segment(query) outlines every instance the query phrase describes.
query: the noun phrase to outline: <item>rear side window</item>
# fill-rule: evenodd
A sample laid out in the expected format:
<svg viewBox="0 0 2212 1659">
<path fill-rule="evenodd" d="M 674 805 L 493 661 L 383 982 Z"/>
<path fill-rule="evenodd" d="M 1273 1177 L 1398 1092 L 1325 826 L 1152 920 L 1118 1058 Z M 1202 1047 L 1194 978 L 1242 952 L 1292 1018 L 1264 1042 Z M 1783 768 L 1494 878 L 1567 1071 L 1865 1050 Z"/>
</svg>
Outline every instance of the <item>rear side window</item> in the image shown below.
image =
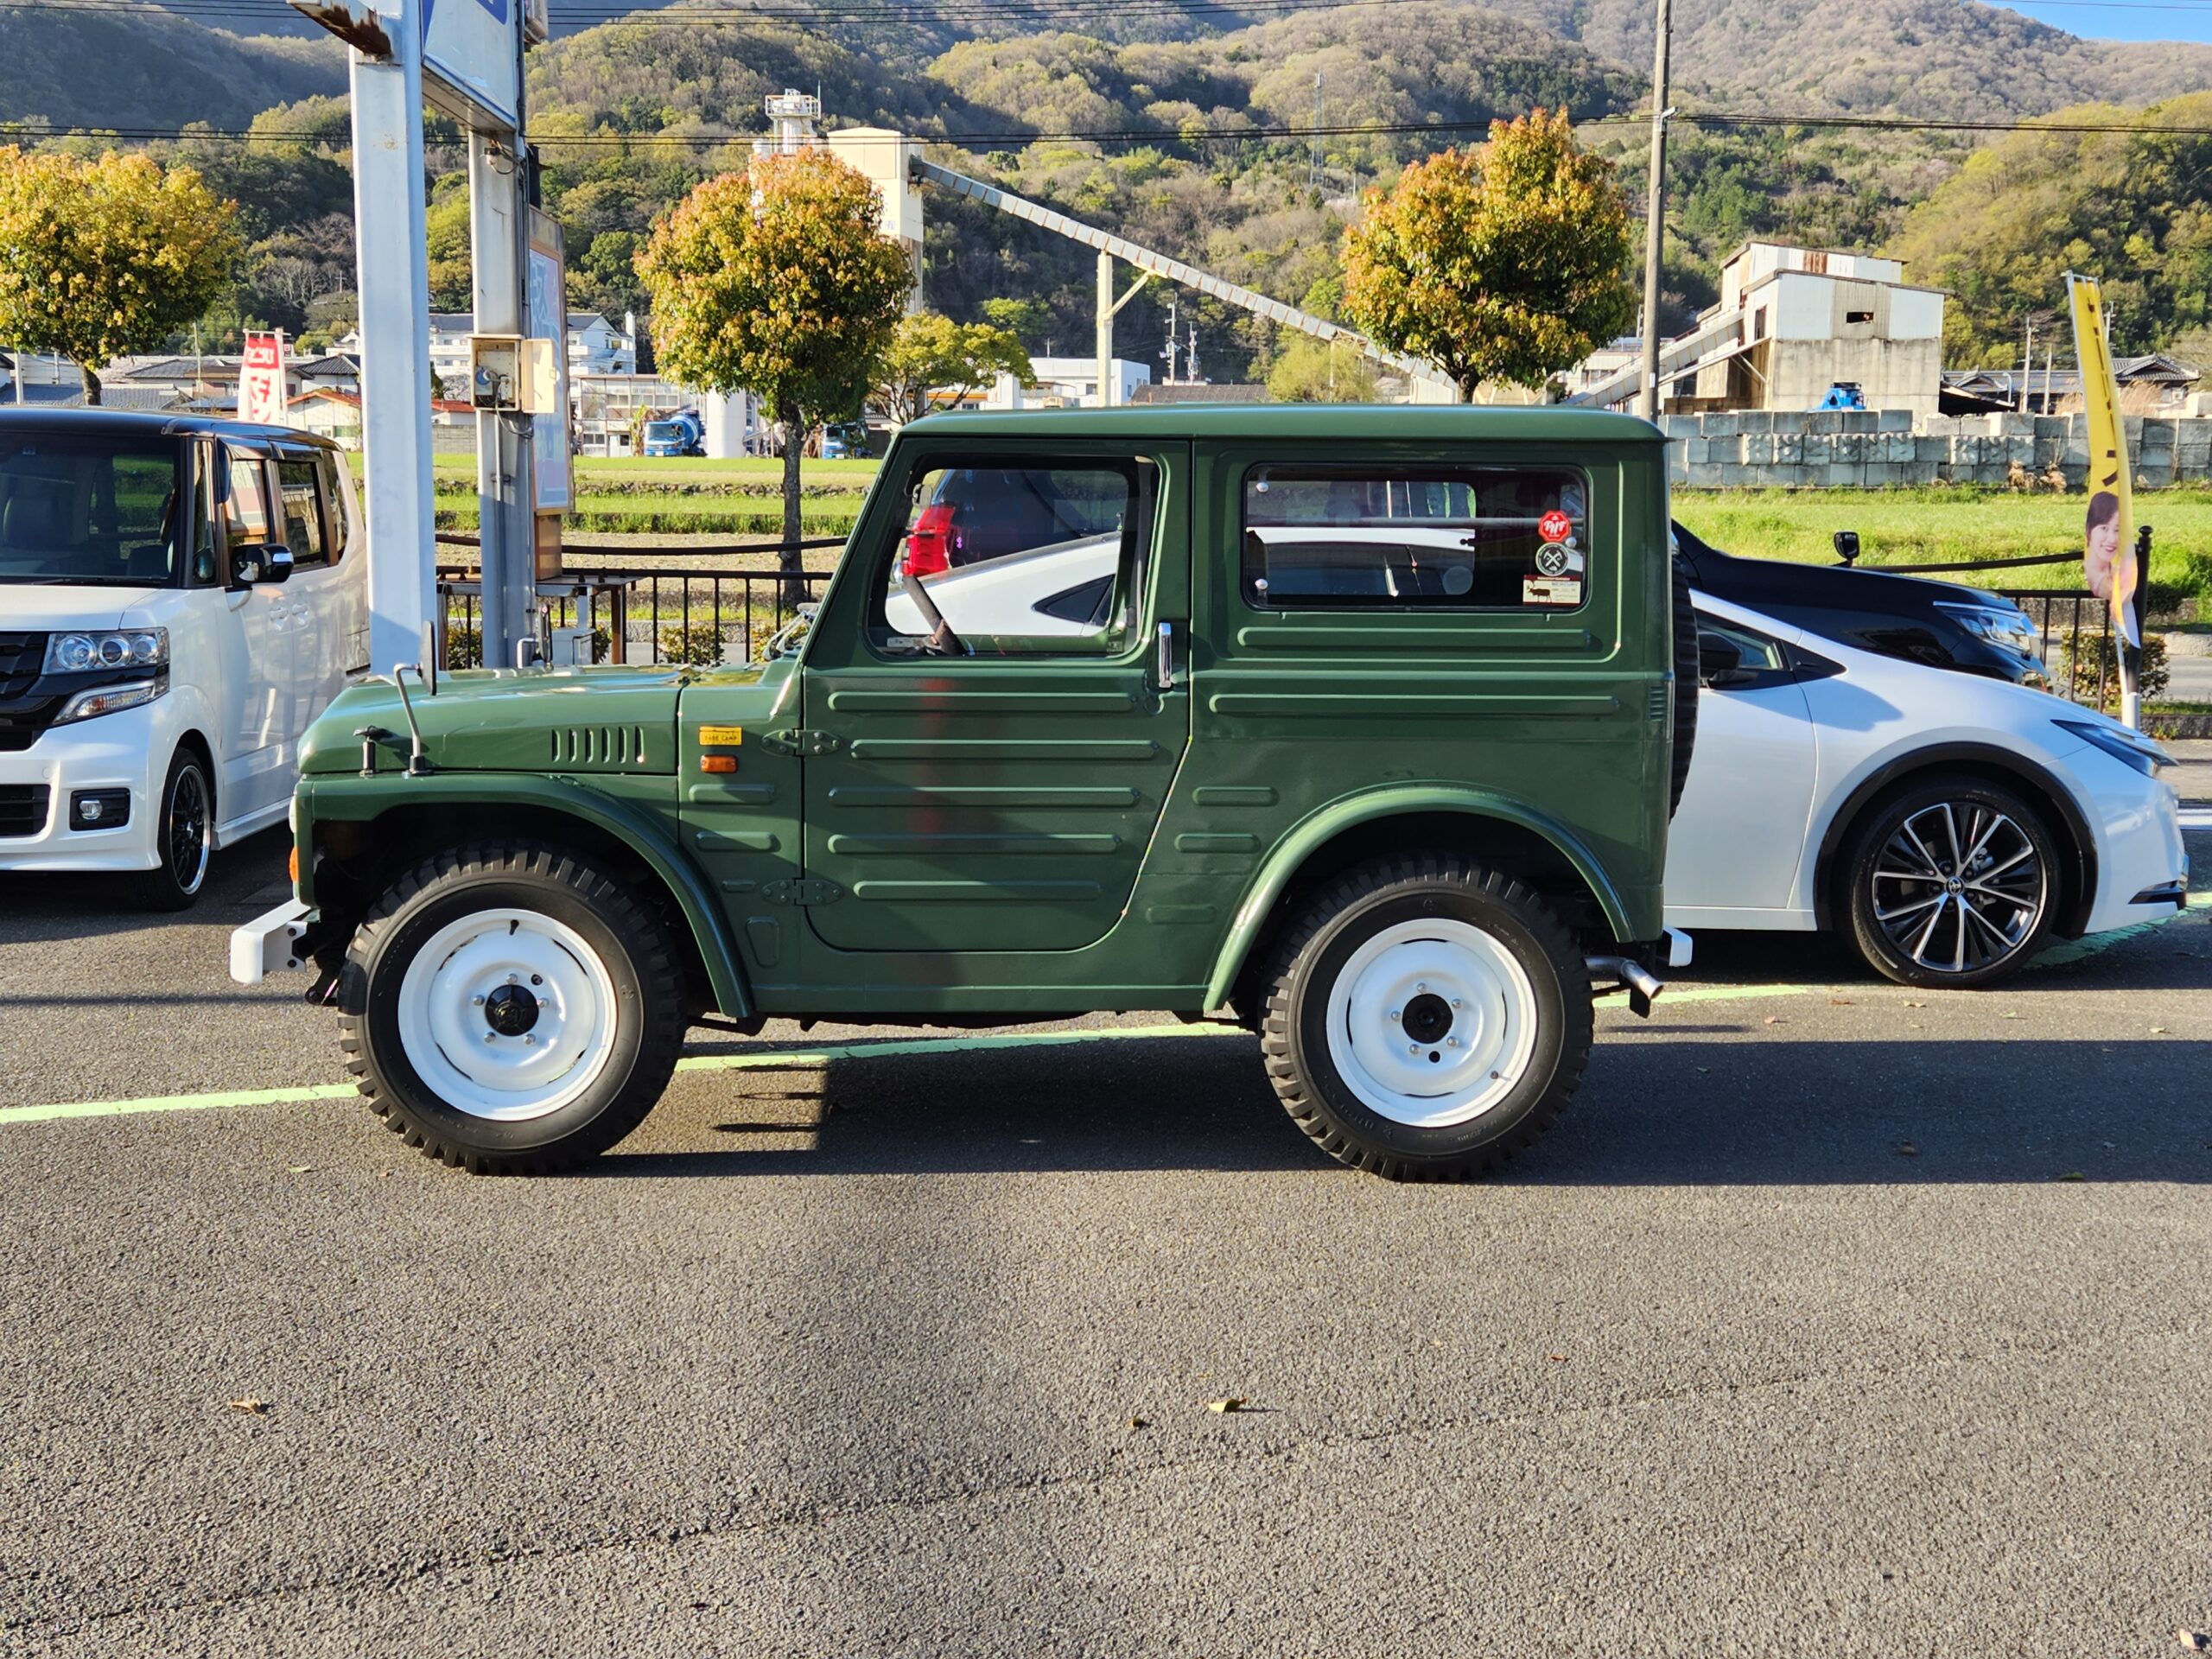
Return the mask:
<svg viewBox="0 0 2212 1659">
<path fill-rule="evenodd" d="M 1242 493 L 1242 584 L 1248 601 L 1259 608 L 1570 609 L 1584 603 L 1589 536 L 1587 480 L 1578 468 L 1415 464 L 1351 467 L 1299 463 L 1255 467 L 1246 474 Z"/>
<path fill-rule="evenodd" d="M 283 525 L 283 540 L 299 567 L 327 565 L 331 554 L 326 531 L 321 487 L 316 464 L 312 459 L 281 460 L 277 467 Z"/>
</svg>

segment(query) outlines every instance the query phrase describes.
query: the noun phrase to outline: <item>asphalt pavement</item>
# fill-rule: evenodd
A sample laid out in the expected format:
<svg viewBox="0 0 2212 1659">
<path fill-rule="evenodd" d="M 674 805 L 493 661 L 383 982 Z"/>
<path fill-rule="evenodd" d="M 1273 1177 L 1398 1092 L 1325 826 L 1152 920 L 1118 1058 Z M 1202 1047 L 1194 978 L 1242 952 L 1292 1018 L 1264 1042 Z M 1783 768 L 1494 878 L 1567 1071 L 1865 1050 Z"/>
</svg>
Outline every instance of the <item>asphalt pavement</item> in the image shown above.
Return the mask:
<svg viewBox="0 0 2212 1659">
<path fill-rule="evenodd" d="M 118 918 L 96 883 L 0 881 L 0 1649 L 51 1655 L 582 1655 L 2161 1654 L 2212 1622 L 2212 911 L 2059 950 L 2010 987 L 1985 994 L 1906 992 L 1805 941 L 1707 937 L 1649 1023 L 1608 1007 L 1582 1095 L 1554 1134 L 1497 1181 L 1398 1187 L 1321 1162 L 1272 1101 L 1249 1037 L 1099 1020 L 1026 1041 L 774 1027 L 757 1042 L 696 1032 L 685 1069 L 643 1130 L 587 1174 L 480 1181 L 427 1164 L 343 1097 L 330 1017 L 297 1003 L 298 980 L 241 993 L 223 977 L 226 931 L 281 896 L 282 843 L 268 836 L 223 861 L 210 899 L 184 918 Z"/>
</svg>

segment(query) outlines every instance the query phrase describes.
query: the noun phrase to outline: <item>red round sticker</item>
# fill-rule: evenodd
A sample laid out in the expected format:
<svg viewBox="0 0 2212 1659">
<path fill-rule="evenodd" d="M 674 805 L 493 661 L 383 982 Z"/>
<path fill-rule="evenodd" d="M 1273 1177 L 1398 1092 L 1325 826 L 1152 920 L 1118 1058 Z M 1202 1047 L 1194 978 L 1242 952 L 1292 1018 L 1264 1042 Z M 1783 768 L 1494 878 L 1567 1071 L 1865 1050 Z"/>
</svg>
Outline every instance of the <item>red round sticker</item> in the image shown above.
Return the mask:
<svg viewBox="0 0 2212 1659">
<path fill-rule="evenodd" d="M 1542 514 L 1539 523 L 1540 539 L 1547 543 L 1564 542 L 1570 536 L 1573 523 L 1565 512 L 1558 510 L 1553 510 Z"/>
</svg>

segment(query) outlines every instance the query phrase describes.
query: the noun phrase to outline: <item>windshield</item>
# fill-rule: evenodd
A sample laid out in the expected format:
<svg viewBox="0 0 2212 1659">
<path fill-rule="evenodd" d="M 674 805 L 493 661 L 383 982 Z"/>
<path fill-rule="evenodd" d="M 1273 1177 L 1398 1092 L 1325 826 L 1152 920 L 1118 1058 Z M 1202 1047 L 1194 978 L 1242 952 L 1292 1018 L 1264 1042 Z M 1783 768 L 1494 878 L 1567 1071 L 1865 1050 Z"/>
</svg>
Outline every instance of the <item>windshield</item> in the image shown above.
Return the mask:
<svg viewBox="0 0 2212 1659">
<path fill-rule="evenodd" d="M 680 429 L 675 422 L 649 422 L 645 429 L 647 439 L 656 441 L 671 439 L 680 435 Z"/>
<path fill-rule="evenodd" d="M 0 434 L 0 583 L 166 586 L 177 581 L 180 541 L 179 446 L 173 441 L 131 435 L 14 429 Z"/>
</svg>

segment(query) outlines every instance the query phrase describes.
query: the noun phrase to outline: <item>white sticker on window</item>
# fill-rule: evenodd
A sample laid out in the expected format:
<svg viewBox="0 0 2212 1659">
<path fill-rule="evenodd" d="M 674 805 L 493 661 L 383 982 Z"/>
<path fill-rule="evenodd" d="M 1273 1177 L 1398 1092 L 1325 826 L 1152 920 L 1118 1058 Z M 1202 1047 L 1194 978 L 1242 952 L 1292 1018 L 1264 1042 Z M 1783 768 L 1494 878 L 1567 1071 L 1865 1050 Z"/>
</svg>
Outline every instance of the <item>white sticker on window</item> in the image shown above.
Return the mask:
<svg viewBox="0 0 2212 1659">
<path fill-rule="evenodd" d="M 1534 606 L 1576 606 L 1582 601 L 1582 581 L 1579 575 L 1554 577 L 1544 576 L 1524 577 L 1522 582 L 1522 604 Z"/>
</svg>

